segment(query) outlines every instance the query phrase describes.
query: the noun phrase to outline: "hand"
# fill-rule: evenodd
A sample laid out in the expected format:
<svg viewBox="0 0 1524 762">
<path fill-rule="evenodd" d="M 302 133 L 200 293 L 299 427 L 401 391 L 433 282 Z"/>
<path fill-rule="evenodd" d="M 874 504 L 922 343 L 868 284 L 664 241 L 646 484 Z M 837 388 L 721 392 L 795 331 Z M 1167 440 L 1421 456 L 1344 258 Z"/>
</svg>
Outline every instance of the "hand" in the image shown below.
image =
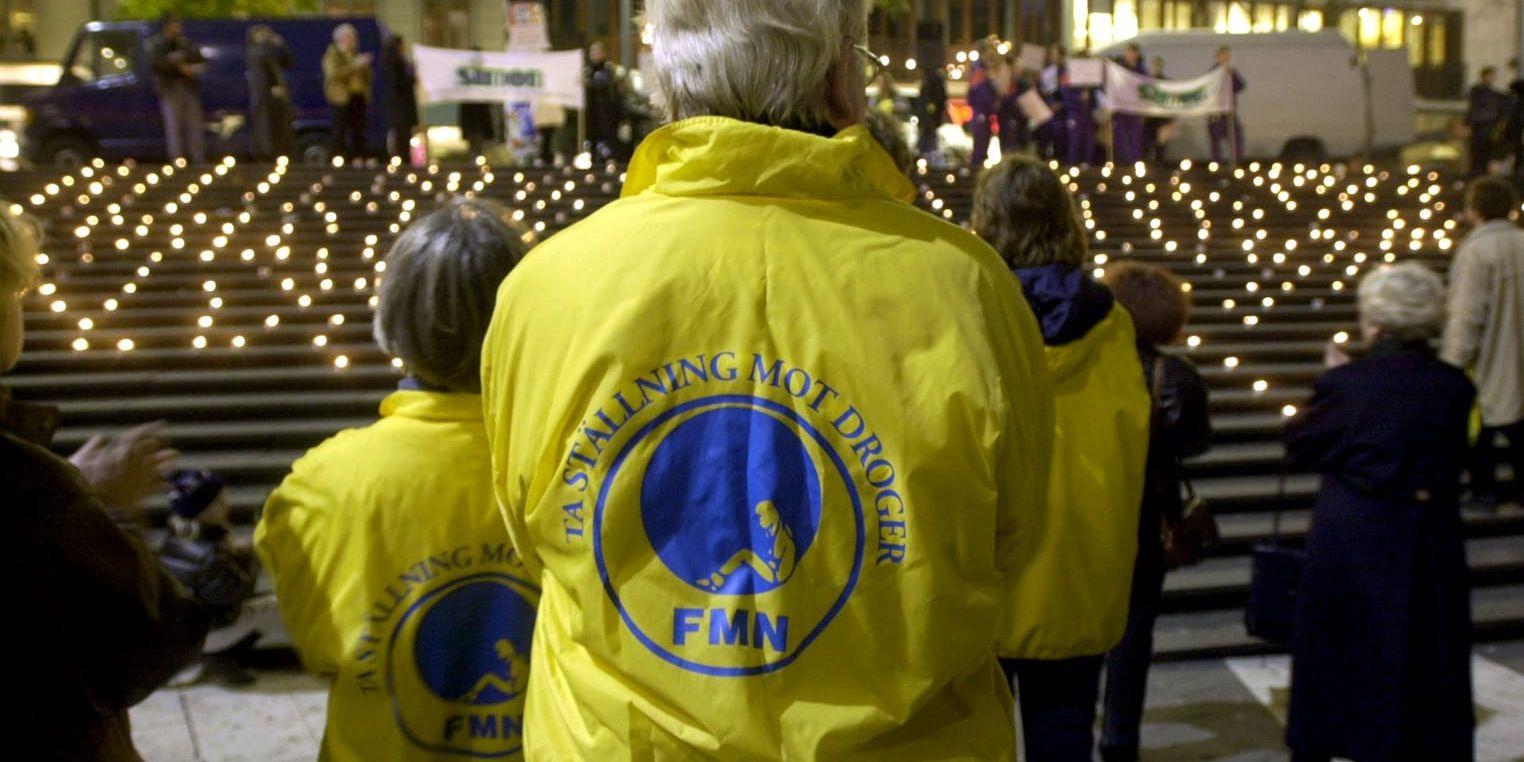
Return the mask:
<svg viewBox="0 0 1524 762">
<path fill-rule="evenodd" d="M 271 88 L 271 95 L 276 98 L 283 98 L 287 97 L 287 91 L 285 87 L 281 86 L 276 86 Z"/>
<path fill-rule="evenodd" d="M 372 54 L 368 53 L 362 53 L 356 56 L 356 64 L 362 66 L 369 66 L 373 60 Z"/>
<path fill-rule="evenodd" d="M 1339 367 L 1349 363 L 1350 359 L 1349 355 L 1337 344 L 1333 342 L 1328 342 L 1325 346 L 1323 356 L 1325 366 L 1330 369 Z"/>
<path fill-rule="evenodd" d="M 130 429 L 112 438 L 99 435 L 92 437 L 69 459 L 108 507 L 132 511 L 140 508 L 149 496 L 167 488 L 166 478 L 173 470 L 180 453 L 169 448 L 161 433 L 163 421 L 156 421 Z"/>
</svg>

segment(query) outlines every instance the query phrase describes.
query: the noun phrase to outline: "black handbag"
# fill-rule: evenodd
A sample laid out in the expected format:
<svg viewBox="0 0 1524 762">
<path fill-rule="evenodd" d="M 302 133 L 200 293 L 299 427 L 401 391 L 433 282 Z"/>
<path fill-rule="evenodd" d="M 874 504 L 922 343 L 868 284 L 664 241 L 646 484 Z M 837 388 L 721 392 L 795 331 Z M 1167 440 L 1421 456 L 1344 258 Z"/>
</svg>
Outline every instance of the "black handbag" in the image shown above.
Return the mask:
<svg viewBox="0 0 1524 762">
<path fill-rule="evenodd" d="M 1283 545 L 1280 536 L 1281 515 L 1285 498 L 1286 467 L 1283 463 L 1279 494 L 1272 525 L 1272 538 L 1268 541 L 1255 544 L 1253 550 L 1249 596 L 1245 611 L 1245 626 L 1249 635 L 1282 645 L 1290 645 L 1295 621 L 1297 603 L 1306 557 L 1304 550 Z"/>
</svg>

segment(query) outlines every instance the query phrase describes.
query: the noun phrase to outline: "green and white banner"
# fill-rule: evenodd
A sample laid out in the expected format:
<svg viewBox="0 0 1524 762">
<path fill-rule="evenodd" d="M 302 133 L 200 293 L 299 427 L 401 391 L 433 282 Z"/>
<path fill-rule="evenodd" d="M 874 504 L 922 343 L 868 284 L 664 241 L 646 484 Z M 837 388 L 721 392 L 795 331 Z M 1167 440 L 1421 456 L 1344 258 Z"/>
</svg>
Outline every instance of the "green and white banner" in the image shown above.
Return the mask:
<svg viewBox="0 0 1524 762">
<path fill-rule="evenodd" d="M 545 102 L 572 108 L 582 108 L 584 96 L 582 80 L 582 53 L 576 50 L 559 52 L 493 52 L 447 49 L 416 45 L 413 50 L 419 83 L 424 102 Z"/>
<path fill-rule="evenodd" d="M 1104 93 L 1109 108 L 1114 112 L 1160 117 L 1180 117 L 1214 115 L 1234 111 L 1232 81 L 1224 69 L 1217 68 L 1202 76 L 1188 80 L 1159 80 L 1132 72 L 1112 61 L 1107 60 Z"/>
</svg>

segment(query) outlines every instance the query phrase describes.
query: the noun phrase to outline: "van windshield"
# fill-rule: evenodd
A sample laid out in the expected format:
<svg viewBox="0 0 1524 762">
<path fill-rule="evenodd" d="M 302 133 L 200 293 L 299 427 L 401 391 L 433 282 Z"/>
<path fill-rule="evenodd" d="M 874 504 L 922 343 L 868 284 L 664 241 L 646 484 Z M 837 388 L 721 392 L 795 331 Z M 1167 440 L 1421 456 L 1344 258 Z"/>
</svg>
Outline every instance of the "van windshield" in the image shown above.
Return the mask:
<svg viewBox="0 0 1524 762">
<path fill-rule="evenodd" d="M 73 56 L 66 69 L 77 81 L 88 82 L 110 77 L 133 77 L 140 49 L 137 34 L 112 30 L 83 34 L 76 47 Z"/>
</svg>

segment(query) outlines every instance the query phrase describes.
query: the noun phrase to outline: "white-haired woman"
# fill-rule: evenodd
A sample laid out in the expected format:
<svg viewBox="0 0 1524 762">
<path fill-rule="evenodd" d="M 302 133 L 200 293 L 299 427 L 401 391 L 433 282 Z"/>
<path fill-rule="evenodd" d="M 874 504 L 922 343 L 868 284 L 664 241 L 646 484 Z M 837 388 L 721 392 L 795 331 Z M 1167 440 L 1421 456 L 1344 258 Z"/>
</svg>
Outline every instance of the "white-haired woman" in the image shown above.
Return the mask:
<svg viewBox="0 0 1524 762">
<path fill-rule="evenodd" d="M 1316 382 L 1313 400 L 1288 424 L 1288 453 L 1292 467 L 1320 472 L 1323 483 L 1315 503 L 1293 642 L 1293 678 L 1287 739 L 1295 760 L 1472 759 L 1469 590 L 1458 497 L 1467 450 L 1467 425 L 1476 390 L 1462 372 L 1440 361 L 1429 345 L 1443 326 L 1445 291 L 1437 274 L 1412 263 L 1383 268 L 1365 277 L 1359 288 L 1360 323 L 1371 352 L 1353 362 L 1334 347 L 1327 353 L 1331 369 Z"/>
<path fill-rule="evenodd" d="M 372 54 L 359 52 L 359 33 L 352 24 L 342 23 L 333 30 L 333 44 L 329 46 L 322 59 L 325 96 L 332 109 L 332 126 L 333 150 L 335 155 L 356 158 L 363 156 L 366 150 L 366 130 L 367 112 L 372 96 Z"/>
</svg>

